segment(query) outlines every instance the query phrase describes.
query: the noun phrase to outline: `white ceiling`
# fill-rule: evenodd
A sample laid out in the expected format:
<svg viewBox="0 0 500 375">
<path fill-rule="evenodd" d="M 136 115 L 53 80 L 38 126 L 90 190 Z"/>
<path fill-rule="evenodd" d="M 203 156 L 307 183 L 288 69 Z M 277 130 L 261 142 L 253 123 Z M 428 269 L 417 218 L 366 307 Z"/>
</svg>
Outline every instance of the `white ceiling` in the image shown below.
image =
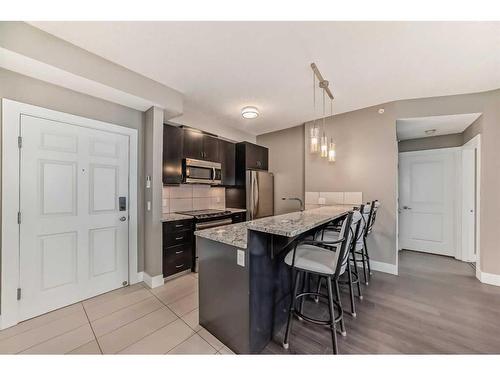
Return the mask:
<svg viewBox="0 0 500 375">
<path fill-rule="evenodd" d="M 467 114 L 448 115 L 424 117 L 399 119 L 396 121 L 397 137 L 398 140 L 404 140 L 429 137 L 434 136 L 461 133 L 479 117 L 482 113 L 471 113 Z M 435 130 L 435 132 L 428 134 L 425 133 L 426 130 Z"/>
<path fill-rule="evenodd" d="M 312 108 L 312 73 L 308 64 L 316 62 L 324 77 L 332 83 L 335 97 L 334 112 L 341 113 L 394 100 L 485 91 L 500 88 L 500 22 L 95 22 L 29 22 L 35 26 L 65 40 L 180 91 L 186 95 L 186 109 L 192 109 L 177 121 L 185 121 L 195 126 L 209 118 L 222 126 L 228 126 L 253 134 L 258 134 L 298 125 L 321 115 L 319 111 L 315 114 Z M 245 105 L 256 105 L 260 110 L 261 116 L 254 120 L 243 120 L 239 111 Z"/>
</svg>

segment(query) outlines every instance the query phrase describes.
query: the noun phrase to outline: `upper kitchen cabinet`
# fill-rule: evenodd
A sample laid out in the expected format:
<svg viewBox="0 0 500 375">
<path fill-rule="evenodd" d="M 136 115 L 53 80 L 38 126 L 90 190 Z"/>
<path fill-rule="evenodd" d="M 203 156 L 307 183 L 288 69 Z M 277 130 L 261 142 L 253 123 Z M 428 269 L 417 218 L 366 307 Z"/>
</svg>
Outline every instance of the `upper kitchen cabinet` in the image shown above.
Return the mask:
<svg viewBox="0 0 500 375">
<path fill-rule="evenodd" d="M 222 170 L 222 185 L 229 186 L 235 185 L 235 158 L 236 146 L 234 143 L 222 140 L 220 140 L 220 147 Z"/>
<path fill-rule="evenodd" d="M 184 158 L 212 161 L 213 162 L 220 162 L 220 142 L 218 138 L 210 136 L 194 130 L 184 129 Z"/>
<path fill-rule="evenodd" d="M 243 186 L 245 185 L 245 176 L 246 170 L 268 170 L 268 148 L 247 142 L 241 142 L 236 144 L 236 185 Z"/>
<path fill-rule="evenodd" d="M 204 135 L 197 131 L 184 129 L 183 146 L 184 144 L 183 150 L 183 154 L 184 158 L 188 158 L 202 160 L 203 158 L 203 139 Z"/>
<path fill-rule="evenodd" d="M 174 126 L 165 124 L 163 134 L 163 184 L 180 184 L 182 181 L 182 169 L 183 147 L 183 131 L 181 128 Z"/>
<path fill-rule="evenodd" d="M 268 148 L 247 142 L 241 142 L 236 145 L 236 152 L 237 168 L 244 167 L 245 170 L 249 169 L 254 170 L 268 170 Z"/>
<path fill-rule="evenodd" d="M 215 162 L 221 162 L 220 147 L 220 141 L 218 138 L 207 135 L 203 135 L 203 150 L 204 156 L 203 160 L 205 160 Z"/>
</svg>

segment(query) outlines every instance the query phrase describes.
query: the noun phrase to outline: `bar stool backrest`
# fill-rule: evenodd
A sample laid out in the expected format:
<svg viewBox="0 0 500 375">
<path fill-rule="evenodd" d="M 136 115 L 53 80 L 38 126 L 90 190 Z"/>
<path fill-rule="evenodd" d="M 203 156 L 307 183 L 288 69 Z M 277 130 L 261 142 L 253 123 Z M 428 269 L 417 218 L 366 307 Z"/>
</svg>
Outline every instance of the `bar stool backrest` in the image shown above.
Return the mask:
<svg viewBox="0 0 500 375">
<path fill-rule="evenodd" d="M 365 206 L 364 215 L 367 215 L 366 219 L 365 237 L 372 232 L 375 222 L 378 209 L 380 206 L 380 202 L 377 200 L 375 200 Z M 367 210 L 368 210 L 368 214 L 367 214 Z"/>
<path fill-rule="evenodd" d="M 345 218 L 339 237 L 340 238 L 347 238 L 342 244 L 339 250 L 336 251 L 336 257 L 337 267 L 335 276 L 339 276 L 343 274 L 347 267 L 347 263 L 349 260 L 349 252 L 355 240 L 355 236 L 358 230 L 358 226 L 361 219 L 361 215 L 359 211 L 353 211 L 349 212 L 349 217 Z"/>
<path fill-rule="evenodd" d="M 360 219 L 356 228 L 356 230 L 353 242 L 353 247 L 354 249 L 354 244 L 359 242 L 363 240 L 364 232 L 366 225 L 368 216 L 369 215 L 364 213 L 365 209 L 365 205 L 361 204 L 357 210 L 360 214 Z"/>
</svg>

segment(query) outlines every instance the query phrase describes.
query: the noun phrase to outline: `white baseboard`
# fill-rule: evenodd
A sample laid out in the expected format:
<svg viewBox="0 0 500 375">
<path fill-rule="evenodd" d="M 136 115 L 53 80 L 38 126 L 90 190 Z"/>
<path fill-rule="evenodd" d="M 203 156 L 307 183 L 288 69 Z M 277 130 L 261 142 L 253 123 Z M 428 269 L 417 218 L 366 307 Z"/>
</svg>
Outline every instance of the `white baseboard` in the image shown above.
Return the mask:
<svg viewBox="0 0 500 375">
<path fill-rule="evenodd" d="M 143 272 L 143 281 L 152 289 L 160 286 L 164 284 L 164 280 L 163 275 L 150 276 L 150 275 L 145 272 Z"/>
<path fill-rule="evenodd" d="M 396 275 L 398 275 L 398 269 L 397 265 L 381 262 L 375 261 L 371 259 L 370 258 L 370 263 L 371 269 L 377 271 L 391 274 Z"/>
<path fill-rule="evenodd" d="M 479 280 L 483 283 L 496 286 L 500 286 L 500 275 L 482 272 L 483 271 L 479 271 Z"/>
</svg>

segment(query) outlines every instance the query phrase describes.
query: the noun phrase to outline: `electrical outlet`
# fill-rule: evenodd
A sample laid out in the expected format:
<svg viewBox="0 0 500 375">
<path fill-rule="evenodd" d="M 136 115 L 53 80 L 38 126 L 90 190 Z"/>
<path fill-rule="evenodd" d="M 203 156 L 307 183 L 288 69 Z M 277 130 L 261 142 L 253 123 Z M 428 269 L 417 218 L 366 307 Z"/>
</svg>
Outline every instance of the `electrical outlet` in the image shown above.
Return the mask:
<svg viewBox="0 0 500 375">
<path fill-rule="evenodd" d="M 237 264 L 240 266 L 245 267 L 245 251 L 243 250 L 239 250 L 238 248 L 237 253 Z"/>
</svg>

